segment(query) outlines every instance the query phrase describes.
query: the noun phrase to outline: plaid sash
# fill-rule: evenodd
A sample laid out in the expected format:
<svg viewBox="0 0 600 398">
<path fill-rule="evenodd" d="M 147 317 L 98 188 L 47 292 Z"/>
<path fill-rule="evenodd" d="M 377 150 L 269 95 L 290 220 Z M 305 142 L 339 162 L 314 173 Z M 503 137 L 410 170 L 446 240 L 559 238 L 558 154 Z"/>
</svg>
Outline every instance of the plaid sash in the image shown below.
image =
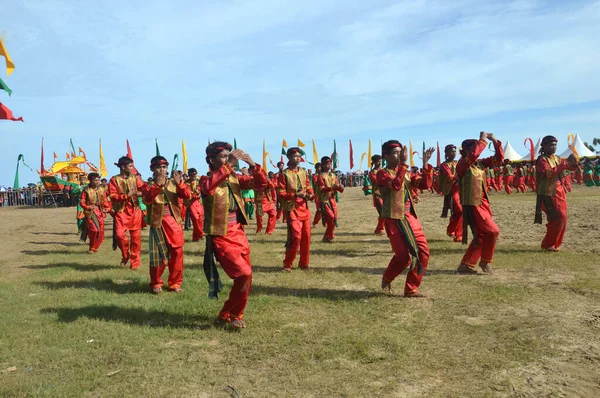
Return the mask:
<svg viewBox="0 0 600 398">
<path fill-rule="evenodd" d="M 479 243 L 478 236 L 474 214 L 475 206 L 467 205 L 463 205 L 463 231 L 462 244 L 468 244 L 468 233 L 469 227 L 473 235 L 474 242 L 474 246 L 478 246 Z"/>
<path fill-rule="evenodd" d="M 213 235 L 206 235 L 206 245 L 204 257 L 204 262 L 203 266 L 204 272 L 208 282 L 209 288 L 208 297 L 211 299 L 218 299 L 218 294 L 222 289 L 222 283 L 221 283 L 213 252 Z"/>
<path fill-rule="evenodd" d="M 449 211 L 451 207 L 452 195 L 450 194 L 446 195 L 444 195 L 443 209 L 442 210 L 441 218 L 447 218 L 448 216 L 448 211 Z"/>
<path fill-rule="evenodd" d="M 331 204 L 328 200 L 327 202 L 322 202 L 321 205 L 322 225 L 326 227 L 326 208 L 329 207 L 334 215 L 334 223 L 336 227 L 339 227 L 338 223 L 337 218 L 335 215 L 335 213 Z"/>
<path fill-rule="evenodd" d="M 150 264 L 150 267 L 160 267 L 163 261 L 167 261 L 170 257 L 170 249 L 166 240 L 164 232 L 161 226 L 160 228 L 151 227 L 149 233 Z"/>
<path fill-rule="evenodd" d="M 536 205 L 535 212 L 534 220 L 534 224 L 542 224 L 542 204 L 546 209 L 547 217 L 549 222 L 554 221 L 559 218 L 558 212 L 556 210 L 550 196 L 541 195 L 537 195 Z"/>
<path fill-rule="evenodd" d="M 411 256 L 411 260 L 410 269 L 412 270 L 416 267 L 418 275 L 424 274 L 424 270 L 418 256 L 419 251 L 415 236 L 409 223 L 407 218 L 402 219 L 397 219 L 396 221 L 398 226 L 402 232 L 404 236 L 406 242 Z"/>
<path fill-rule="evenodd" d="M 85 242 L 87 239 L 88 234 L 89 230 L 88 226 L 87 221 L 88 220 L 84 219 L 81 228 L 80 241 Z M 99 221 L 96 214 L 94 212 L 90 217 L 90 218 L 97 230 L 97 234 L 100 234 L 100 226 Z"/>
</svg>

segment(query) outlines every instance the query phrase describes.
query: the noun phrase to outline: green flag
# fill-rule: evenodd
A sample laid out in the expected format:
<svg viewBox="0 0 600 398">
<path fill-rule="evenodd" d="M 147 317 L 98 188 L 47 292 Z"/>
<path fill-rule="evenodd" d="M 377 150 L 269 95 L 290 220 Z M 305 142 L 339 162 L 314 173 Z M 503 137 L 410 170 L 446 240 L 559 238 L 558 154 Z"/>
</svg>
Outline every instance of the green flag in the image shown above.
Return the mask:
<svg viewBox="0 0 600 398">
<path fill-rule="evenodd" d="M 158 147 L 157 139 L 155 138 L 156 154 L 156 156 L 160 156 L 159 145 Z"/>
<path fill-rule="evenodd" d="M 336 148 L 336 142 L 334 139 L 334 148 L 332 156 L 332 167 L 335 171 L 339 166 L 338 161 L 338 156 Z"/>
<path fill-rule="evenodd" d="M 7 92 L 10 97 L 12 93 L 12 91 L 5 83 L 1 78 L 0 81 L 0 88 Z"/>
<path fill-rule="evenodd" d="M 27 165 L 24 160 L 24 156 L 23 154 L 19 154 L 18 156 L 17 163 L 15 178 L 13 186 L 13 190 L 14 188 L 15 190 L 19 188 L 19 165 L 21 162 L 27 167 L 31 170 L 33 171 L 30 166 Z"/>
<path fill-rule="evenodd" d="M 237 150 L 237 142 L 235 138 L 234 137 L 234 142 L 233 149 L 236 150 Z M 239 164 L 239 160 L 238 162 L 236 162 L 235 170 L 238 171 L 240 170 Z"/>
<path fill-rule="evenodd" d="M 174 157 L 172 165 L 171 174 L 176 170 L 178 169 L 178 154 L 175 154 Z"/>
</svg>

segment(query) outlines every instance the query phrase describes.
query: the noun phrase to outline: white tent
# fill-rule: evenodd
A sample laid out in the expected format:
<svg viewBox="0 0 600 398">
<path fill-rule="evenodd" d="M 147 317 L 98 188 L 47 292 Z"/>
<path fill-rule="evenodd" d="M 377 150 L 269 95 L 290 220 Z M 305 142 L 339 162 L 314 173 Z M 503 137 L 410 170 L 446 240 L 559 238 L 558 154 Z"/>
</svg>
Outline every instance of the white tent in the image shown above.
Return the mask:
<svg viewBox="0 0 600 398">
<path fill-rule="evenodd" d="M 574 141 L 574 145 L 577 151 L 580 158 L 585 157 L 594 157 L 597 155 L 594 153 L 586 147 L 576 133 Z M 568 158 L 572 153 L 571 149 L 567 148 L 564 152 L 560 154 L 561 159 L 562 158 Z"/>
<path fill-rule="evenodd" d="M 522 159 L 522 156 L 518 153 L 516 152 L 508 140 L 504 148 L 504 158 L 513 161 L 517 161 Z"/>
<path fill-rule="evenodd" d="M 534 157 L 533 161 L 535 161 L 537 157 L 538 155 L 539 157 L 539 153 L 541 146 L 541 138 L 542 137 L 538 138 L 537 142 L 534 147 Z M 531 156 L 528 152 L 528 154 L 524 156 L 519 160 L 531 162 L 529 161 L 533 160 L 531 158 Z"/>
</svg>

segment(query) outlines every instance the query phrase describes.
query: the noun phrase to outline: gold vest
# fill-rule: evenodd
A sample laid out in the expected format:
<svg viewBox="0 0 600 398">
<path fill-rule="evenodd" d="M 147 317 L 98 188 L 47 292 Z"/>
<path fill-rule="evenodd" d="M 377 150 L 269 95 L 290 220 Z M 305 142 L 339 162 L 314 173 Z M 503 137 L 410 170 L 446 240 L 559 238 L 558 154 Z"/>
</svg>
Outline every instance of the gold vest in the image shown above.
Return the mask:
<svg viewBox="0 0 600 398">
<path fill-rule="evenodd" d="M 213 195 L 202 198 L 204 209 L 204 232 L 208 235 L 225 236 L 227 232 L 228 216 L 230 212 L 231 205 L 230 200 L 230 195 L 234 199 L 238 215 L 242 214 L 242 220 L 237 220 L 244 225 L 248 225 L 248 218 L 245 212 L 245 208 L 241 193 L 240 183 L 235 174 L 230 174 L 216 189 Z"/>
<path fill-rule="evenodd" d="M 285 191 L 288 193 L 297 193 L 301 189 L 306 191 L 309 187 L 304 186 L 306 182 L 307 174 L 306 169 L 299 167 L 297 173 L 287 168 L 282 172 L 285 179 L 286 186 Z M 291 211 L 295 209 L 296 203 L 296 199 L 287 200 L 281 199 L 282 207 L 284 211 Z"/>
<path fill-rule="evenodd" d="M 168 179 L 161 193 L 160 193 L 154 198 L 153 202 L 147 205 L 147 209 L 149 217 L 150 225 L 152 227 L 157 228 L 161 227 L 163 214 L 165 205 L 168 205 L 172 215 L 179 224 L 181 224 L 182 220 L 177 192 L 175 183 L 172 179 Z"/>
<path fill-rule="evenodd" d="M 84 189 L 86 192 L 86 205 L 89 206 L 95 205 L 103 209 L 105 201 L 105 189 L 100 186 L 94 190 L 88 186 Z M 92 216 L 93 210 L 84 210 L 84 213 L 87 219 Z"/>
<path fill-rule="evenodd" d="M 410 195 L 411 185 L 410 173 L 407 169 L 404 181 L 400 190 L 396 190 L 389 186 L 380 185 L 379 188 L 383 201 L 381 217 L 383 218 L 400 219 L 405 219 L 405 204 L 406 200 L 410 201 L 411 210 L 414 214 L 414 207 L 412 204 L 412 199 Z M 392 178 L 395 178 L 397 174 L 396 170 L 385 168 L 384 172 L 388 173 Z"/>
<path fill-rule="evenodd" d="M 189 181 L 185 183 L 189 186 L 190 192 L 192 196 L 194 193 L 198 194 L 199 192 L 199 182 L 200 180 L 197 176 L 193 181 Z M 185 199 L 184 202 L 185 207 L 189 207 L 195 199 L 191 198 L 189 199 Z"/>
<path fill-rule="evenodd" d="M 321 178 L 323 179 L 325 188 L 326 187 L 330 187 L 334 185 L 336 181 L 336 177 L 334 173 L 330 171 L 331 172 L 321 173 Z M 323 192 L 319 189 L 319 202 L 323 203 L 328 202 L 330 198 L 335 197 L 335 191 Z"/>
<path fill-rule="evenodd" d="M 555 196 L 558 183 L 560 176 L 554 175 L 550 169 L 546 174 L 536 171 L 536 192 L 538 195 L 549 196 Z M 542 157 L 545 157 L 549 164 L 551 168 L 558 166 L 561 162 L 561 160 L 558 156 L 554 155 L 547 156 L 541 155 L 537 160 L 537 162 L 540 162 Z"/>
<path fill-rule="evenodd" d="M 482 194 L 487 198 L 487 182 L 486 173 L 482 163 L 478 160 L 466 170 L 465 175 L 458 180 L 459 188 L 459 194 L 462 205 L 467 205 L 478 206 L 482 204 Z"/>
<path fill-rule="evenodd" d="M 115 181 L 118 187 L 118 194 L 127 194 L 132 191 L 137 191 L 137 178 L 134 174 L 130 174 L 127 178 L 123 178 L 120 174 L 112 177 Z M 118 202 L 114 201 L 113 204 L 113 211 L 116 213 L 123 212 L 125 206 L 127 201 L 122 202 Z M 130 199 L 135 207 L 139 208 L 139 202 L 137 197 L 135 197 Z"/>
<path fill-rule="evenodd" d="M 438 176 L 439 184 L 439 190 L 445 195 L 450 195 L 454 181 L 441 172 L 441 169 Z M 456 169 L 457 161 L 446 161 L 442 164 L 447 166 L 453 175 L 457 174 L 456 173 Z"/>
</svg>

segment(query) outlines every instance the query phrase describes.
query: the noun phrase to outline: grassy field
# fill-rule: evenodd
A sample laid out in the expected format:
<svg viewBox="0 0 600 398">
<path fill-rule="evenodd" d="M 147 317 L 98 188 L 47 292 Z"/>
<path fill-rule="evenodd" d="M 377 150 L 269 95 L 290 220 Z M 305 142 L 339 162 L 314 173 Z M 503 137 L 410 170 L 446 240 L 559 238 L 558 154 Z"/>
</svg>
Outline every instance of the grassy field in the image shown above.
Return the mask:
<svg viewBox="0 0 600 398">
<path fill-rule="evenodd" d="M 421 287 L 426 299 L 402 299 L 403 276 L 394 284 L 398 296 L 380 293 L 380 278 L 392 254 L 387 238 L 375 236 L 376 211 L 358 188 L 349 188 L 341 195 L 339 228 L 335 245 L 321 243 L 323 226 L 313 229 L 310 272 L 280 273 L 286 231 L 281 223 L 273 236 L 249 234 L 254 268 L 254 282 L 246 315 L 248 329 L 236 334 L 212 325 L 232 282 L 222 273 L 226 286 L 220 301 L 207 300 L 207 284 L 201 269 L 204 243 L 191 243 L 191 233 L 186 231 L 184 293 L 151 294 L 148 287 L 146 236 L 143 243 L 142 271 L 119 268 L 120 255 L 110 249 L 111 230 L 98 254 L 90 256 L 76 234 L 75 209 L 0 208 L 2 246 L 0 304 L 3 310 L 0 334 L 0 396 L 30 397 L 381 397 L 600 396 L 600 188 L 577 188 L 569 197 L 569 225 L 562 253 L 546 253 L 538 249 L 545 227 L 533 224 L 534 194 L 491 194 L 492 208 L 501 231 L 492 276 L 461 276 L 454 272 L 466 247 L 450 241 L 445 235 L 446 220 L 440 218 L 442 197 L 424 194 L 417 209 L 431 248 L 430 265 Z"/>
</svg>

